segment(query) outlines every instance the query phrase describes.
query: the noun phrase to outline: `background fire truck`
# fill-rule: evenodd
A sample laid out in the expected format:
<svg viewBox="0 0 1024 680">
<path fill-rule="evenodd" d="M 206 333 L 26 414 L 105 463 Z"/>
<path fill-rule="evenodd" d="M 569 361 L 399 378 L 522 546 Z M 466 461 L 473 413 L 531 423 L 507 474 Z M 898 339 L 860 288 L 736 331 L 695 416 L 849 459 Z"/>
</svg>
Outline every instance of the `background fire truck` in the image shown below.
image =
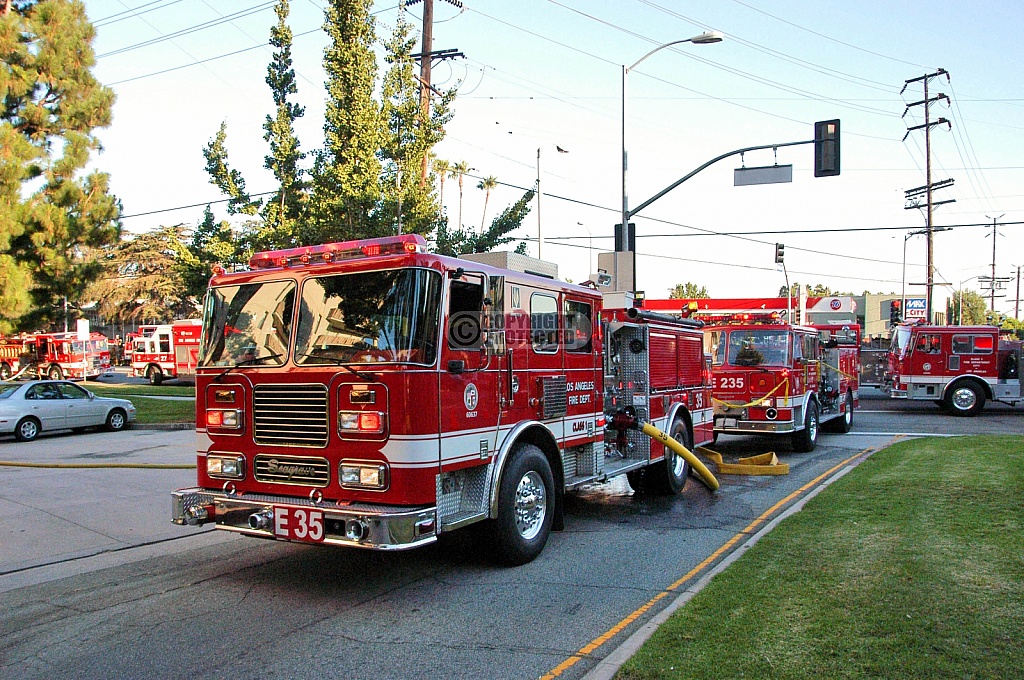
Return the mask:
<svg viewBox="0 0 1024 680">
<path fill-rule="evenodd" d="M 885 390 L 894 398 L 933 401 L 954 415 L 973 416 L 981 412 L 987 399 L 1015 405 L 1024 399 L 1021 383 L 1022 356 L 1020 340 L 1000 340 L 998 328 L 993 326 L 945 326 L 902 324 L 894 328 L 889 354 Z"/>
<path fill-rule="evenodd" d="M 60 333 L 38 333 L 27 337 L 24 342 L 20 362 L 18 376 L 57 379 L 90 379 L 111 373 L 110 356 L 107 338 L 99 332 L 86 333 L 84 340 L 81 333 L 73 332 L 62 332 Z"/>
<path fill-rule="evenodd" d="M 789 434 L 793 450 L 807 453 L 815 448 L 820 427 L 843 434 L 851 429 L 854 409 L 859 405 L 859 369 L 860 331 L 857 325 L 832 325 L 802 326 L 783 323 L 773 314 L 741 314 L 729 319 L 705 319 L 705 348 L 712 356 L 713 390 L 715 410 L 714 434 Z"/>
<path fill-rule="evenodd" d="M 521 565 L 539 555 L 551 530 L 561 528 L 565 490 L 624 474 L 637 490 L 674 494 L 684 489 L 691 463 L 703 469 L 688 449 L 711 440 L 712 408 L 699 324 L 625 309 L 605 309 L 598 291 L 523 271 L 546 272 L 554 265 L 514 254 L 502 254 L 506 267 L 428 254 L 420 236 L 408 235 L 257 254 L 246 273 L 215 273 L 207 297 L 197 382 L 198 486 L 172 493 L 174 523 L 195 525 L 213 522 L 218 528 L 258 537 L 379 549 L 407 549 L 435 541 L 439 535 L 475 523 L 499 562 Z"/>
<path fill-rule="evenodd" d="M 25 347 L 26 335 L 1 337 L 0 340 L 0 380 L 9 380 L 18 370 L 21 362 L 21 358 L 25 351 Z"/>
<path fill-rule="evenodd" d="M 152 385 L 159 385 L 165 379 L 195 378 L 202 323 L 201 319 L 189 319 L 151 327 L 146 333 L 132 340 L 131 359 L 132 370 L 135 376 L 147 378 Z"/>
</svg>

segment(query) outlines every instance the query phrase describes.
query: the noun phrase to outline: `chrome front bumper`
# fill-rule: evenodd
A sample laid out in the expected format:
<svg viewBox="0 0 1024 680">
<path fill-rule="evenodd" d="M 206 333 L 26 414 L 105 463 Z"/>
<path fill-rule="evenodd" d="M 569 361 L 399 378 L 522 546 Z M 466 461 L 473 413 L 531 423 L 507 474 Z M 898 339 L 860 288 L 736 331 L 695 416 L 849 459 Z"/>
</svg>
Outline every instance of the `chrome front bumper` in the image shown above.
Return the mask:
<svg viewBox="0 0 1024 680">
<path fill-rule="evenodd" d="M 722 434 L 751 433 L 767 433 L 778 434 L 795 432 L 795 426 L 793 421 L 754 421 L 716 416 L 714 426 L 714 432 Z"/>
<path fill-rule="evenodd" d="M 176 524 L 198 526 L 212 521 L 216 528 L 262 538 L 286 540 L 275 535 L 272 527 L 252 528 L 249 517 L 263 513 L 272 513 L 275 507 L 318 509 L 324 513 L 324 544 L 382 550 L 402 550 L 418 547 L 436 541 L 437 525 L 436 508 L 432 506 L 408 507 L 357 504 L 338 506 L 332 503 L 261 494 L 232 494 L 200 488 L 188 488 L 172 492 L 172 522 Z M 363 529 L 359 538 L 352 538 L 347 529 L 354 523 Z M 208 509 L 213 508 L 212 517 Z"/>
</svg>

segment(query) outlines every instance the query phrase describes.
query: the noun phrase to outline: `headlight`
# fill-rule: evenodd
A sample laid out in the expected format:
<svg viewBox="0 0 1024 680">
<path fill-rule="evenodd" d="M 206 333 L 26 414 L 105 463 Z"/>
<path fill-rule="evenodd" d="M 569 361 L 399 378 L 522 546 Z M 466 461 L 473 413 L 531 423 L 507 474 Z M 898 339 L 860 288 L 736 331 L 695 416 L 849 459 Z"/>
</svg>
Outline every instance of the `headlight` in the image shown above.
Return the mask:
<svg viewBox="0 0 1024 680">
<path fill-rule="evenodd" d="M 243 456 L 233 456 L 207 455 L 207 472 L 210 476 L 215 477 L 238 479 L 243 478 L 245 473 L 245 462 Z"/>
<path fill-rule="evenodd" d="M 208 427 L 214 427 L 230 429 L 237 429 L 241 427 L 240 411 L 236 409 L 230 409 L 218 410 L 208 409 L 206 412 L 206 419 Z"/>
<path fill-rule="evenodd" d="M 338 424 L 339 432 L 352 432 L 372 434 L 378 434 L 384 432 L 384 414 L 379 411 L 342 411 L 338 413 Z"/>
<path fill-rule="evenodd" d="M 342 462 L 340 469 L 340 482 L 342 486 L 351 488 L 384 489 L 388 482 L 388 468 L 386 464 L 374 463 L 364 463 Z"/>
</svg>

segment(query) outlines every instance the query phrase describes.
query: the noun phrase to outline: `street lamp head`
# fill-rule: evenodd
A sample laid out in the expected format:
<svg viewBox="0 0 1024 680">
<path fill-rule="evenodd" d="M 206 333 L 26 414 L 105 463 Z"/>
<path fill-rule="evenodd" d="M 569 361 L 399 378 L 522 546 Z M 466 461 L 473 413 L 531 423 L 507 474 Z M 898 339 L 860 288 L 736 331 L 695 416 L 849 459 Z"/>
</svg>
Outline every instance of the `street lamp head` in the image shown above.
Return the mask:
<svg viewBox="0 0 1024 680">
<path fill-rule="evenodd" d="M 696 44 L 710 44 L 722 42 L 725 36 L 721 32 L 715 31 L 708 31 L 689 39 L 689 42 Z"/>
</svg>

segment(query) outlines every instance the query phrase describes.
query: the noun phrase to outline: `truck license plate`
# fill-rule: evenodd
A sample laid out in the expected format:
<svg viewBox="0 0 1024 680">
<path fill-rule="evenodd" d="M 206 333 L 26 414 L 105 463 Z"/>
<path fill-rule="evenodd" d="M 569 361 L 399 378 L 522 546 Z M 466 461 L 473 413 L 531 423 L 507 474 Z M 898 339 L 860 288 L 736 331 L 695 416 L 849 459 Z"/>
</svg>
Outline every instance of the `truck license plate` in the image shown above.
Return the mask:
<svg viewBox="0 0 1024 680">
<path fill-rule="evenodd" d="M 323 542 L 325 533 L 324 528 L 324 515 L 322 510 L 307 508 L 294 508 L 274 506 L 274 535 L 280 538 L 297 541 L 317 543 Z"/>
</svg>

